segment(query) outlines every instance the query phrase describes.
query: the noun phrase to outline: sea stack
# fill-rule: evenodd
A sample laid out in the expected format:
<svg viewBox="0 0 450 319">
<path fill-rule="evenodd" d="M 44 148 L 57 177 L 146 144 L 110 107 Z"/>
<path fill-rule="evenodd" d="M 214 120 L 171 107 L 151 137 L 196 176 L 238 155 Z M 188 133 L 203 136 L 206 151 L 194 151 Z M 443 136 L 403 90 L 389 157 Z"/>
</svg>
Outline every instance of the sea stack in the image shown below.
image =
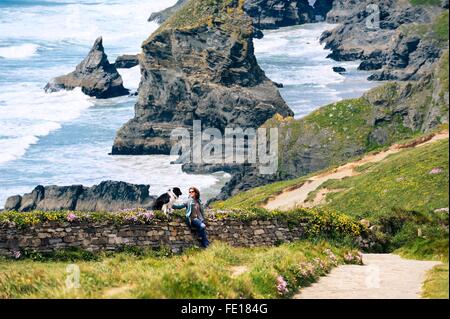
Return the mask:
<svg viewBox="0 0 450 319">
<path fill-rule="evenodd" d="M 141 66 L 142 74 L 138 101 L 135 107 L 135 116 L 118 131 L 112 150 L 112 154 L 169 154 L 171 149 L 170 133 L 175 128 L 193 129 L 193 120 L 200 120 L 203 128 L 209 127 L 216 128 L 223 132 L 226 127 L 257 128 L 278 113 L 282 116 L 292 116 L 293 113 L 282 98 L 275 83 L 268 79 L 257 63 L 254 53 L 253 40 L 254 30 L 251 19 L 244 13 L 242 1 L 220 1 L 214 6 L 210 6 L 207 0 L 189 1 L 142 44 Z"/>
<path fill-rule="evenodd" d="M 63 76 L 57 77 L 47 84 L 44 89 L 47 93 L 62 90 L 62 89 L 71 90 L 77 87 L 81 87 L 83 93 L 87 95 L 101 99 L 110 98 L 129 94 L 129 90 L 124 88 L 122 79 L 115 66 L 109 63 L 107 56 L 104 51 L 102 43 L 102 37 L 98 37 L 95 41 L 94 45 L 85 59 L 76 67 L 75 71 Z"/>
</svg>

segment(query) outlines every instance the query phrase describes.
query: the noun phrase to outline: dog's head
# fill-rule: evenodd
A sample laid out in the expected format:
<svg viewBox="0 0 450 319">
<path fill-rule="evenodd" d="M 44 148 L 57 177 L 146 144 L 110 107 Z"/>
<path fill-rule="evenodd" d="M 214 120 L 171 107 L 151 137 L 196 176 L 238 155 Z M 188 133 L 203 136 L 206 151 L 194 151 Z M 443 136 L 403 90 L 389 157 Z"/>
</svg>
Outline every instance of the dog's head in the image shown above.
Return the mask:
<svg viewBox="0 0 450 319">
<path fill-rule="evenodd" d="M 182 195 L 182 193 L 180 189 L 181 188 L 176 187 L 175 186 L 172 190 L 173 193 L 178 197 Z"/>
</svg>

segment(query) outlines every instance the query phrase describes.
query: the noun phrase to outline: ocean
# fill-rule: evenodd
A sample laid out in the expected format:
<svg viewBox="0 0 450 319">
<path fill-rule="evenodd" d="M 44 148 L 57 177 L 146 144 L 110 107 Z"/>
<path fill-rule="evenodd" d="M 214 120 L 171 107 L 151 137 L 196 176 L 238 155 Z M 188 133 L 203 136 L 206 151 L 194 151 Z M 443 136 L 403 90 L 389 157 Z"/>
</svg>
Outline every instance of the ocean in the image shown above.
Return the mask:
<svg viewBox="0 0 450 319">
<path fill-rule="evenodd" d="M 37 185 L 61 185 L 82 184 L 88 186 L 107 180 L 120 180 L 132 183 L 150 184 L 150 194 L 157 195 L 176 185 L 186 190 L 191 185 L 198 185 L 206 199 L 216 195 L 229 178 L 229 174 L 219 173 L 208 175 L 191 175 L 181 172 L 181 165 L 171 165 L 172 156 L 110 156 L 111 147 L 117 130 L 127 121 L 133 117 L 136 97 L 122 97 L 105 100 L 99 100 L 85 96 L 80 89 L 47 94 L 43 90 L 44 85 L 56 76 L 71 72 L 86 55 L 97 37 L 102 36 L 106 54 L 112 64 L 120 54 L 139 53 L 141 44 L 159 25 L 146 22 L 151 13 L 173 5 L 177 0 L 133 0 L 129 1 L 109 0 L 62 0 L 44 1 L 22 0 L 16 1 L 0 0 L 0 209 L 8 196 L 29 192 Z M 281 93 L 298 118 L 303 116 L 318 107 L 345 98 L 359 96 L 375 84 L 366 80 L 368 73 L 356 71 L 357 63 L 339 63 L 326 58 L 328 53 L 318 41 L 321 33 L 332 26 L 325 23 L 318 23 L 265 32 L 265 38 L 255 41 L 255 51 L 261 66 L 272 80 L 285 84 Z M 140 79 L 139 66 L 131 69 L 119 69 L 127 89 L 136 90 Z M 343 66 L 349 71 L 342 76 L 332 71 L 332 66 Z"/>
</svg>

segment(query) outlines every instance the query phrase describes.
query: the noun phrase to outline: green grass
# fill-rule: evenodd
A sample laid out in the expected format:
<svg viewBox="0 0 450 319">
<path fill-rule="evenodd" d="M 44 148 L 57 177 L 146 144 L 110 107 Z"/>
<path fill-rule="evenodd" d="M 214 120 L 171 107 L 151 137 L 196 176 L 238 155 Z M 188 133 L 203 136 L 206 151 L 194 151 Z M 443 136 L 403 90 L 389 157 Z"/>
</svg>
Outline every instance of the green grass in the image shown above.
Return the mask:
<svg viewBox="0 0 450 319">
<path fill-rule="evenodd" d="M 430 213 L 437 209 L 448 207 L 448 180 L 449 176 L 448 151 L 448 139 L 414 149 L 408 149 L 393 155 L 383 161 L 370 166 L 364 174 L 341 180 L 330 180 L 322 186 L 331 189 L 346 189 L 346 191 L 328 194 L 326 198 L 327 202 L 326 207 L 361 218 L 371 217 L 374 213 L 378 215 L 388 213 L 395 210 L 415 211 L 425 213 Z M 429 174 L 434 169 L 442 170 L 437 174 Z"/>
<path fill-rule="evenodd" d="M 80 270 L 80 289 L 70 289 L 66 287 L 68 262 L 54 261 L 35 261 L 27 259 L 15 261 L 0 259 L 0 298 L 190 298 L 287 298 L 296 293 L 299 287 L 307 286 L 329 271 L 332 267 L 344 262 L 343 255 L 349 251 L 356 257 L 356 251 L 349 247 L 322 241 L 299 241 L 294 243 L 284 244 L 277 247 L 243 248 L 235 248 L 217 241 L 207 250 L 192 249 L 182 255 L 163 257 L 151 254 L 117 253 L 111 256 L 104 256 L 97 260 L 77 260 L 76 264 Z M 277 289 L 277 276 L 282 276 L 287 283 L 288 292 L 280 293 Z M 237 266 L 244 270 L 240 275 L 233 272 Z M 328 249 L 336 256 L 336 264 L 331 258 Z"/>
<path fill-rule="evenodd" d="M 433 32 L 436 34 L 436 37 L 438 41 L 448 41 L 449 39 L 449 33 L 448 35 L 449 29 L 449 14 L 448 10 L 447 10 L 439 16 L 433 24 L 432 27 Z"/>
<path fill-rule="evenodd" d="M 410 2 L 411 4 L 416 6 L 417 5 L 431 5 L 440 6 L 441 2 L 441 0 L 410 0 Z"/>
<path fill-rule="evenodd" d="M 406 24 L 401 26 L 400 30 L 405 33 L 409 36 L 419 36 L 423 40 L 432 41 L 437 44 L 441 47 L 448 47 L 448 43 L 449 37 L 448 38 L 449 24 L 449 14 L 448 10 L 440 14 L 433 22 L 426 24 Z"/>
<path fill-rule="evenodd" d="M 449 299 L 449 266 L 448 262 L 445 264 L 436 266 L 431 270 L 427 274 L 427 276 L 423 286 L 423 290 L 422 295 L 424 298 L 435 299 Z"/>
</svg>

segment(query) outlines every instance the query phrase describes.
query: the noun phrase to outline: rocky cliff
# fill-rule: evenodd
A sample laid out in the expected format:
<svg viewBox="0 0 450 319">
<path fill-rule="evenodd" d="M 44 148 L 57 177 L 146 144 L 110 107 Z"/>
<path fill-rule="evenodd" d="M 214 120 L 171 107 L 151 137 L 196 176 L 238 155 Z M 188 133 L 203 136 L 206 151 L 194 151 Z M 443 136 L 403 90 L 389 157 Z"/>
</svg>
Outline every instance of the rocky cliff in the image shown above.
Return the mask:
<svg viewBox="0 0 450 319">
<path fill-rule="evenodd" d="M 445 26 L 445 20 L 448 28 L 448 10 L 436 5 L 412 5 L 409 1 L 387 0 L 381 0 L 374 4 L 370 1 L 342 0 L 334 0 L 332 9 L 327 16 L 327 22 L 341 24 L 333 30 L 325 32 L 321 38 L 327 48 L 332 50 L 331 58 L 341 61 L 362 60 L 359 69 L 374 71 L 370 79 L 375 80 L 417 80 L 429 73 L 433 64 L 441 55 L 447 44 L 447 40 L 441 29 Z"/>
<path fill-rule="evenodd" d="M 317 0 L 313 8 L 307 0 L 245 0 L 243 8 L 247 15 L 251 17 L 253 21 L 253 25 L 259 29 L 275 29 L 281 27 L 296 25 L 313 22 L 315 21 L 316 15 L 324 17 L 331 8 L 332 0 Z M 150 16 L 149 21 L 155 21 L 161 24 L 182 7 L 189 0 L 179 0 L 175 5 L 167 9 L 154 13 Z"/>
<path fill-rule="evenodd" d="M 112 150 L 112 154 L 169 154 L 171 146 L 170 135 L 173 128 L 178 127 L 192 128 L 193 120 L 201 120 L 203 127 L 213 127 L 222 131 L 228 126 L 252 127 L 257 128 L 274 115 L 278 113 L 285 117 L 293 114 L 280 95 L 275 84 L 267 78 L 258 65 L 254 53 L 253 40 L 254 30 L 251 20 L 243 12 L 242 1 L 216 1 L 216 6 L 211 6 L 208 0 L 195 0 L 186 4 L 142 44 L 143 51 L 141 60 L 142 76 L 139 92 L 139 98 L 135 108 L 135 117 L 127 123 L 118 131 Z"/>
<path fill-rule="evenodd" d="M 104 51 L 101 37 L 96 39 L 94 44 L 86 58 L 76 67 L 75 71 L 63 76 L 57 77 L 47 84 L 44 88 L 46 92 L 54 92 L 64 89 L 71 90 L 77 87 L 81 87 L 82 91 L 87 95 L 103 99 L 129 94 L 129 90 L 124 88 L 122 79 L 115 66 L 109 63 L 107 56 Z"/>
<path fill-rule="evenodd" d="M 5 210 L 14 210 L 24 212 L 35 210 L 51 211 L 64 210 L 91 211 L 116 211 L 128 208 L 151 207 L 154 197 L 149 196 L 149 185 L 136 185 L 123 182 L 107 181 L 91 187 L 85 187 L 81 185 L 63 186 L 45 186 L 39 185 L 30 193 L 22 196 L 18 195 L 9 197 L 5 204 Z"/>
</svg>

